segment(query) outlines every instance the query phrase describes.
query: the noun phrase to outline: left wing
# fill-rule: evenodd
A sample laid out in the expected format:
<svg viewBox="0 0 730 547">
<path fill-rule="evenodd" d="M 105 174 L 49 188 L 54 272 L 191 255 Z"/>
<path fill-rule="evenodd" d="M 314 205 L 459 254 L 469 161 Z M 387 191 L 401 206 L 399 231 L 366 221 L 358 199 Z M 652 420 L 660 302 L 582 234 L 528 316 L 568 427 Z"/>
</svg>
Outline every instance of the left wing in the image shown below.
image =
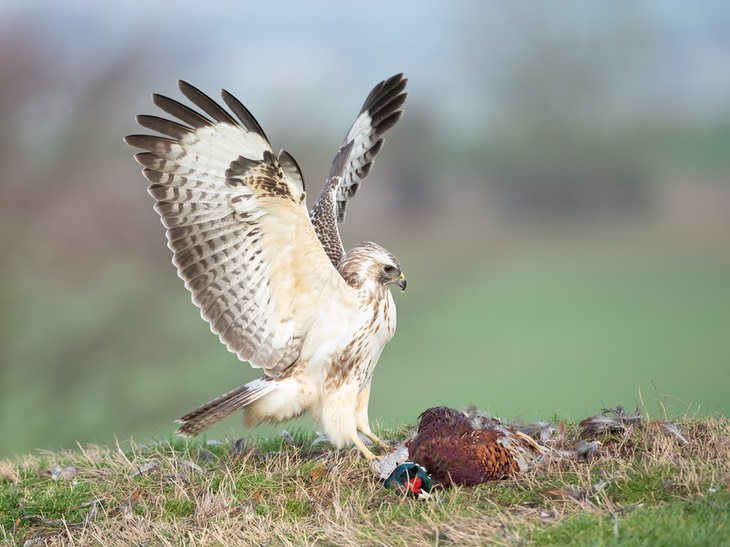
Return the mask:
<svg viewBox="0 0 730 547">
<path fill-rule="evenodd" d="M 223 99 L 240 121 L 235 120 L 226 110 L 193 86 L 180 81 L 181 92 L 206 115 L 161 95 L 152 96 L 155 104 L 179 121 L 150 116 L 137 116 L 139 124 L 162 135 L 132 135 L 125 138 L 127 144 L 145 150 L 135 156 L 150 183 L 149 192 L 157 201 L 155 208 L 167 230 L 168 243 L 174 254 L 173 261 L 205 320 L 229 350 L 270 376 L 278 375 L 298 360 L 313 324 L 338 316 L 336 311 L 356 306 L 356 302 L 344 280 L 331 265 L 311 225 L 306 207 L 303 178 L 293 158 L 283 151 L 276 157 L 262 129 L 241 103 L 224 90 Z"/>
<path fill-rule="evenodd" d="M 401 108 L 407 96 L 404 90 L 408 81 L 400 73 L 377 84 L 367 97 L 357 118 L 349 130 L 342 145 L 352 142 L 352 147 L 348 157 L 342 158 L 342 147 L 333 161 L 329 176 L 310 214 L 316 232 L 332 263 L 336 266 L 344 254 L 344 249 L 341 241 L 337 224 L 344 221 L 347 202 L 357 193 L 361 182 L 370 172 L 374 159 L 380 151 L 383 143 L 383 134 L 397 123 L 403 113 Z M 339 184 L 334 184 L 336 174 L 339 174 Z"/>
</svg>

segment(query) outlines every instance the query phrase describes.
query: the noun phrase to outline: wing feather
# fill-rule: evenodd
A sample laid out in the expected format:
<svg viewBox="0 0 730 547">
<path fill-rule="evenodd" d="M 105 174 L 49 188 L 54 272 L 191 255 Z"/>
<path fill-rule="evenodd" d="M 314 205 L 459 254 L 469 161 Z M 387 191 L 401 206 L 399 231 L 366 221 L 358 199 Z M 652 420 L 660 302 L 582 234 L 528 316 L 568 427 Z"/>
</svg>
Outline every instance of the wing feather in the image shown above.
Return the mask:
<svg viewBox="0 0 730 547">
<path fill-rule="evenodd" d="M 350 156 L 350 160 L 343 174 L 343 179 L 337 193 L 337 212 L 338 222 L 344 222 L 346 206 L 349 199 L 354 196 L 362 180 L 366 177 L 370 170 L 374 159 L 381 149 L 383 134 L 394 125 L 402 115 L 401 108 L 407 97 L 405 90 L 407 79 L 400 73 L 375 86 L 366 99 L 358 117 L 353 124 L 343 142 L 353 141 L 354 145 Z"/>
<path fill-rule="evenodd" d="M 138 115 L 136 118 L 137 123 L 141 126 L 163 134 L 173 138 L 177 140 L 181 140 L 189 134 L 193 132 L 192 128 L 176 122 L 155 116 L 147 115 Z"/>
<path fill-rule="evenodd" d="M 197 88 L 182 80 L 178 80 L 178 86 L 183 95 L 219 123 L 226 124 L 233 126 L 238 125 L 232 116 L 213 100 Z"/>
<path fill-rule="evenodd" d="M 341 170 L 341 179 L 333 197 L 331 183 L 333 179 L 330 175 L 311 212 L 312 223 L 332 263 L 337 264 L 344 253 L 341 243 L 337 224 L 344 222 L 347 203 L 357 192 L 363 179 L 369 174 L 375 158 L 382 148 L 383 134 L 399 120 L 403 113 L 402 108 L 407 96 L 405 89 L 407 81 L 402 74 L 398 74 L 375 85 L 366 99 L 358 116 L 345 137 L 343 144 L 352 142 L 352 149 L 349 154 L 347 162 Z M 337 155 L 333 161 L 332 170 L 339 159 Z M 331 211 L 334 204 L 334 215 Z"/>
<path fill-rule="evenodd" d="M 259 123 L 246 107 L 234 96 L 225 89 L 222 92 L 222 97 L 224 101 L 248 130 L 256 132 L 264 138 L 270 147 L 270 143 Z"/>
<path fill-rule="evenodd" d="M 185 187 L 185 179 L 178 178 L 179 185 L 171 184 L 151 184 L 148 189 L 149 193 L 158 201 L 179 202 L 214 203 L 219 203 L 221 199 L 225 199 L 227 193 L 208 190 L 200 190 L 194 187 L 192 188 Z"/>
<path fill-rule="evenodd" d="M 211 121 L 194 110 L 187 106 L 175 100 L 159 94 L 152 94 L 153 103 L 164 111 L 187 124 L 195 128 L 201 128 L 211 125 Z"/>
<path fill-rule="evenodd" d="M 173 261 L 201 314 L 228 349 L 270 375 L 281 373 L 298 358 L 307 335 L 315 321 L 328 314 L 328 306 L 356 306 L 355 297 L 330 262 L 314 231 L 306 210 L 303 178 L 295 160 L 283 150 L 276 158 L 259 124 L 246 108 L 228 92 L 223 91 L 223 99 L 240 121 L 195 87 L 180 81 L 180 90 L 204 115 L 181 103 L 160 95 L 153 95 L 153 102 L 176 120 L 146 115 L 137 117 L 139 124 L 161 135 L 131 135 L 124 140 L 132 146 L 142 149 L 134 158 L 143 166 L 143 175 L 150 181 L 149 192 L 156 201 L 155 208 L 167 230 L 168 245 L 174 253 Z M 323 304 L 320 298 L 323 290 L 331 297 Z"/>
<path fill-rule="evenodd" d="M 351 141 L 342 146 L 333 160 L 327 180 L 310 214 L 312 223 L 319 239 L 332 264 L 337 267 L 345 252 L 337 227 L 336 215 L 337 215 L 336 195 L 342 180 L 343 174 L 348 162 L 354 143 Z"/>
</svg>

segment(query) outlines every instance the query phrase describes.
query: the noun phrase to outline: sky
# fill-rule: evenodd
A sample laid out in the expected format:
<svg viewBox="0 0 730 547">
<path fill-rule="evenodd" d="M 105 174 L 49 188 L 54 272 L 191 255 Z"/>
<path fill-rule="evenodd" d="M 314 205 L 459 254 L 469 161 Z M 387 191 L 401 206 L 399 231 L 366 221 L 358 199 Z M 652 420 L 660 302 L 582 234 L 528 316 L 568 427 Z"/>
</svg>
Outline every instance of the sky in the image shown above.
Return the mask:
<svg viewBox="0 0 730 547">
<path fill-rule="evenodd" d="M 344 105 L 374 82 L 398 72 L 407 71 L 415 98 L 435 107 L 441 116 L 462 127 L 484 122 L 498 113 L 489 111 L 505 69 L 524 46 L 526 33 L 544 33 L 560 37 L 589 57 L 599 53 L 631 73 L 620 73 L 616 79 L 625 82 L 622 97 L 636 106 L 630 112 L 645 112 L 649 105 L 677 109 L 678 115 L 705 116 L 730 115 L 730 70 L 726 70 L 730 39 L 730 3 L 719 1 L 658 0 L 639 2 L 586 2 L 563 0 L 545 5 L 539 1 L 522 3 L 466 1 L 454 3 L 379 0 L 365 4 L 347 4 L 332 0 L 311 2 L 243 3 L 211 0 L 187 10 L 175 1 L 145 2 L 137 0 L 118 4 L 73 0 L 61 3 L 8 0 L 0 3 L 0 19 L 38 31 L 80 72 L 134 44 L 143 65 L 147 56 L 160 55 L 165 61 L 172 87 L 176 78 L 193 79 L 202 86 L 246 89 L 246 101 L 263 102 L 279 89 L 276 106 L 284 109 L 294 87 L 301 97 L 335 87 Z M 618 43 L 615 31 L 617 25 L 639 36 L 640 48 Z M 265 75 L 267 86 L 256 84 Z M 474 116 L 478 102 L 480 115 Z"/>
</svg>

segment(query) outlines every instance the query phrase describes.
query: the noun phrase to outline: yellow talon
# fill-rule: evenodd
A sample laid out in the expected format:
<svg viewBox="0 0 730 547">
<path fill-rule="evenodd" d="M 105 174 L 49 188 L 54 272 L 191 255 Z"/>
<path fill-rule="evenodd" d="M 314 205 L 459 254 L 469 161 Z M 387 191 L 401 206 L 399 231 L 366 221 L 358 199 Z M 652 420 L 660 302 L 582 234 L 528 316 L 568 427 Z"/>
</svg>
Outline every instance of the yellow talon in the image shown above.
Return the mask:
<svg viewBox="0 0 730 547">
<path fill-rule="evenodd" d="M 381 439 L 371 432 L 369 433 L 364 433 L 367 438 L 371 440 L 374 444 L 383 445 L 383 441 Z"/>
<path fill-rule="evenodd" d="M 377 459 L 381 459 L 379 457 L 374 455 L 356 435 L 353 439 L 353 441 L 356 446 L 368 461 Z"/>
</svg>

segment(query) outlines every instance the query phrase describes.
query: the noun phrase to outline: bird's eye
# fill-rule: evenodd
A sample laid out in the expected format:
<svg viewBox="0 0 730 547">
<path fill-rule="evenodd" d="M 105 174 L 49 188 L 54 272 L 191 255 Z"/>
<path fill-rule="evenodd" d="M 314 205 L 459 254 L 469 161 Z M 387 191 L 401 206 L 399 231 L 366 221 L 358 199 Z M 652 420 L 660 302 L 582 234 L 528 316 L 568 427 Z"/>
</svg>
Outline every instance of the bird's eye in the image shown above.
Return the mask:
<svg viewBox="0 0 730 547">
<path fill-rule="evenodd" d="M 388 264 L 384 266 L 384 271 L 389 274 L 393 272 L 395 269 L 395 267 L 389 264 Z"/>
</svg>

